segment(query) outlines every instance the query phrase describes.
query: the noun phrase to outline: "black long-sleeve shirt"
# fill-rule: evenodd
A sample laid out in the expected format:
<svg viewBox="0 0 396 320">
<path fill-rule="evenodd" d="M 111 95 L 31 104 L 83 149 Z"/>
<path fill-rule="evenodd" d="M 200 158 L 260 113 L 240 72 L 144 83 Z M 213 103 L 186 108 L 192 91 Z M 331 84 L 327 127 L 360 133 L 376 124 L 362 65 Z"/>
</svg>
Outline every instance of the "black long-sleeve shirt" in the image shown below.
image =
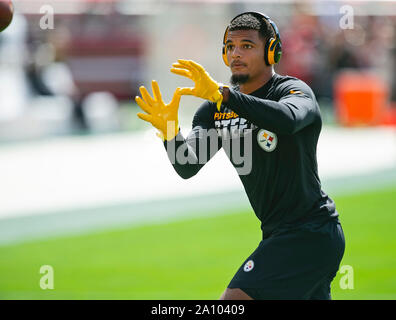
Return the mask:
<svg viewBox="0 0 396 320">
<path fill-rule="evenodd" d="M 230 89 L 228 101 L 222 105 L 219 113 L 215 103 L 206 102 L 201 105 L 194 117 L 192 130 L 185 140 L 180 132 L 173 141 L 165 142 L 168 155 L 177 173 L 184 178 L 188 178 L 196 174 L 209 159 L 222 147 L 237 170 L 255 214 L 261 222 L 264 239 L 279 229 L 292 228 L 302 224 L 337 219 L 338 215 L 334 203 L 322 190 L 317 168 L 316 149 L 322 123 L 319 107 L 314 94 L 308 85 L 295 77 L 275 75 L 262 87 L 250 94 L 244 94 L 235 89 Z M 242 163 L 240 155 L 246 157 Z"/>
</svg>

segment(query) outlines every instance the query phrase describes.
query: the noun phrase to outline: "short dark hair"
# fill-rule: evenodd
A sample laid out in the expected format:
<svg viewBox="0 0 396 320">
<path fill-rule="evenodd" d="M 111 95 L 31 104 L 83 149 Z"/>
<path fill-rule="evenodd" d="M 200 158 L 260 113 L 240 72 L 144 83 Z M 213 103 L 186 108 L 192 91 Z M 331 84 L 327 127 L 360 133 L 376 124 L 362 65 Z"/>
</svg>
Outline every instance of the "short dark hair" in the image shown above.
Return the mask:
<svg viewBox="0 0 396 320">
<path fill-rule="evenodd" d="M 234 19 L 229 25 L 228 29 L 229 31 L 242 30 L 256 30 L 259 32 L 259 36 L 264 40 L 276 37 L 275 33 L 271 25 L 267 20 L 256 15 L 250 13 L 246 13 Z"/>
</svg>

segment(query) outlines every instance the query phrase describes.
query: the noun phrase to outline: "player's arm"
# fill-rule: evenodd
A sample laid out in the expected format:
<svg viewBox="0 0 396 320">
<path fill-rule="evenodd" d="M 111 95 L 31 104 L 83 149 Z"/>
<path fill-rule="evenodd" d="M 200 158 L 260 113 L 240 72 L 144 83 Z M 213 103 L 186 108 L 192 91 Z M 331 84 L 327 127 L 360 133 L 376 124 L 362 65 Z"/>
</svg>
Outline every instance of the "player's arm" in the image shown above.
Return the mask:
<svg viewBox="0 0 396 320">
<path fill-rule="evenodd" d="M 230 88 L 225 88 L 223 103 L 242 117 L 261 128 L 265 128 L 269 130 L 283 134 L 293 134 L 298 131 L 311 124 L 317 116 L 317 109 L 316 102 L 310 89 L 300 81 L 293 81 L 293 83 L 283 88 L 279 101 L 275 101 L 262 99 L 249 95 L 241 93 Z"/>
<path fill-rule="evenodd" d="M 173 64 L 171 71 L 176 74 L 188 77 L 195 82 L 195 88 L 180 88 L 180 94 L 192 95 L 216 102 L 218 106 L 222 103 L 226 105 L 236 113 L 250 122 L 260 127 L 282 134 L 293 134 L 313 122 L 317 115 L 316 111 L 316 103 L 308 86 L 304 86 L 299 83 L 291 84 L 281 93 L 279 101 L 275 101 L 263 99 L 241 93 L 227 87 L 223 88 L 223 94 L 219 95 L 220 84 L 214 81 L 202 66 L 191 60 L 178 60 L 178 63 Z"/>
<path fill-rule="evenodd" d="M 186 138 L 179 132 L 173 140 L 169 141 L 164 141 L 164 145 L 167 151 L 168 157 L 178 175 L 183 178 L 187 179 L 197 174 L 202 167 L 214 156 L 221 147 L 221 140 L 218 135 L 210 118 L 210 111 L 213 107 L 209 102 L 205 102 L 198 109 L 194 116 L 192 124 L 192 129 Z"/>
</svg>

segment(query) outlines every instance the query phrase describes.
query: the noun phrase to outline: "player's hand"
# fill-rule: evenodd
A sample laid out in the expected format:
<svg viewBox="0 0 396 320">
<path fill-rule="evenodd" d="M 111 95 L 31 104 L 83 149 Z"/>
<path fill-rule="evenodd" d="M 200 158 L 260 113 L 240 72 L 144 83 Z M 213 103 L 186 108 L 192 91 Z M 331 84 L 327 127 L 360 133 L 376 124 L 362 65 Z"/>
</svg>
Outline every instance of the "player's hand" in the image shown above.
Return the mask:
<svg viewBox="0 0 396 320">
<path fill-rule="evenodd" d="M 193 61 L 189 60 L 178 59 L 178 63 L 173 63 L 173 67 L 169 70 L 173 73 L 189 78 L 195 82 L 195 87 L 187 88 L 181 88 L 180 93 L 182 95 L 192 95 L 217 103 L 217 109 L 220 110 L 221 102 L 222 104 L 223 97 L 219 90 L 220 85 L 214 80 L 210 76 L 201 65 Z"/>
<path fill-rule="evenodd" d="M 165 140 L 172 140 L 177 135 L 179 130 L 178 117 L 178 109 L 181 96 L 179 92 L 181 88 L 177 88 L 173 96 L 172 100 L 169 104 L 165 104 L 162 99 L 160 90 L 157 82 L 153 79 L 152 83 L 153 99 L 143 85 L 139 88 L 142 98 L 138 96 L 135 97 L 135 101 L 146 114 L 142 113 L 138 113 L 137 116 L 141 119 L 150 123 L 161 132 L 158 136 Z"/>
</svg>

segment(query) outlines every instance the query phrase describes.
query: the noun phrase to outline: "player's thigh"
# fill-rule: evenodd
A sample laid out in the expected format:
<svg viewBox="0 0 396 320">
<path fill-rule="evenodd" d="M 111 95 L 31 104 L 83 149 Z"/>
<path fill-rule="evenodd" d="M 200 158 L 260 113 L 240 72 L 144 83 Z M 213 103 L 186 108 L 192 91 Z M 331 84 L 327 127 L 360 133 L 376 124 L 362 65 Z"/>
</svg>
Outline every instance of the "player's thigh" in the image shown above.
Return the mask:
<svg viewBox="0 0 396 320">
<path fill-rule="evenodd" d="M 254 299 L 308 299 L 315 290 L 331 272 L 338 269 L 339 262 L 343 253 L 343 239 L 335 239 L 336 231 L 327 231 L 323 228 L 314 231 L 306 230 L 294 230 L 262 241 L 257 249 L 247 259 L 241 266 L 227 288 L 247 288 L 244 292 Z M 334 229 L 334 226 L 329 225 L 325 227 Z"/>
<path fill-rule="evenodd" d="M 226 288 L 226 289 L 223 293 L 219 299 L 220 300 L 253 300 L 253 298 L 252 298 L 242 290 L 238 288 Z"/>
<path fill-rule="evenodd" d="M 334 278 L 336 275 L 336 271 L 329 273 L 329 275 L 323 281 L 323 282 L 319 284 L 317 288 L 316 287 L 308 299 L 312 300 L 331 300 L 331 283 Z"/>
</svg>

